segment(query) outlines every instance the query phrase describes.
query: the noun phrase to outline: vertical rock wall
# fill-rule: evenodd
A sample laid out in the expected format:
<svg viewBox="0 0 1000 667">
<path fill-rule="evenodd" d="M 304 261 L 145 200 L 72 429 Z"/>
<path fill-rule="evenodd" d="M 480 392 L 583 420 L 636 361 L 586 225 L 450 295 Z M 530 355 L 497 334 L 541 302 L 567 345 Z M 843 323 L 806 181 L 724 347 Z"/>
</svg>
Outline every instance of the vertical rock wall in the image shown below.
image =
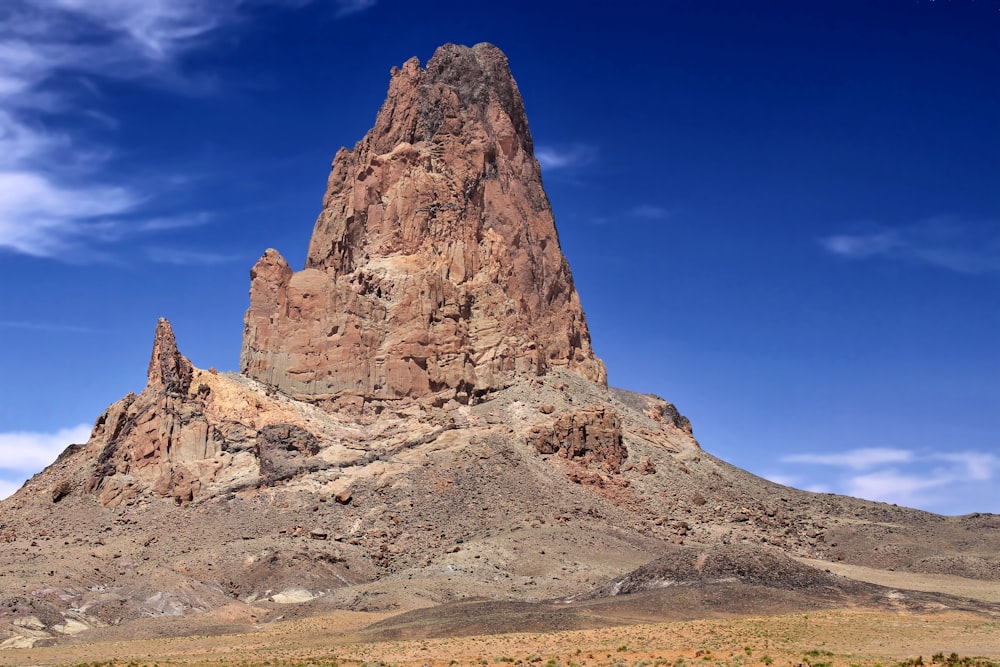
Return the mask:
<svg viewBox="0 0 1000 667">
<path fill-rule="evenodd" d="M 241 372 L 299 398 L 339 407 L 373 401 L 406 400 L 468 402 L 511 383 L 516 376 L 543 374 L 553 367 L 564 367 L 594 382 L 606 382 L 604 366 L 593 352 L 585 319 L 566 259 L 562 254 L 519 93 L 502 52 L 490 44 L 471 47 L 443 45 L 422 70 L 416 58 L 393 70 L 388 95 L 369 134 L 351 150 L 341 148 L 334 160 L 321 213 L 315 225 L 305 270 L 293 272 L 278 252 L 269 249 L 254 268 L 241 357 Z"/>
</svg>

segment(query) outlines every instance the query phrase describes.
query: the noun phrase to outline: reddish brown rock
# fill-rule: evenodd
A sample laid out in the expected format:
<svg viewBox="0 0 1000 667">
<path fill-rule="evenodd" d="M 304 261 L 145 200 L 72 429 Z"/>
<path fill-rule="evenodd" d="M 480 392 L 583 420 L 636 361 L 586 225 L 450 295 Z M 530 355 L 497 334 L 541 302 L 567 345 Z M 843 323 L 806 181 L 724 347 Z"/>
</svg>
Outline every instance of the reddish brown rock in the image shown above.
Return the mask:
<svg viewBox="0 0 1000 667">
<path fill-rule="evenodd" d="M 627 458 L 627 450 L 625 446 L 620 422 L 615 412 L 602 406 L 590 406 L 573 412 L 561 414 L 554 422 L 532 427 L 528 440 L 540 454 L 555 454 L 568 459 L 577 459 L 587 464 L 599 465 L 609 472 L 619 472 L 623 461 Z"/>
<path fill-rule="evenodd" d="M 177 347 L 176 339 L 171 326 L 165 318 L 159 318 L 154 337 L 153 349 L 148 369 L 148 376 L 147 387 L 153 390 L 159 390 L 171 396 L 185 396 L 190 388 L 193 372 L 193 367 L 189 360 L 180 353 Z"/>
<path fill-rule="evenodd" d="M 637 468 L 640 474 L 644 475 L 655 474 L 657 470 L 654 464 L 648 456 L 642 456 L 639 461 Z"/>
<path fill-rule="evenodd" d="M 131 394 L 111 405 L 97 421 L 91 439 L 104 443 L 94 471 L 86 486 L 88 491 L 97 493 L 103 505 L 115 505 L 147 489 L 158 495 L 186 502 L 195 498 L 201 488 L 203 477 L 209 478 L 220 465 L 212 460 L 223 448 L 222 436 L 204 418 L 205 385 L 201 385 L 189 396 L 195 370 L 190 361 L 179 352 L 171 325 L 163 317 L 157 323 L 146 388 L 139 395 Z"/>
<path fill-rule="evenodd" d="M 510 384 L 518 376 L 543 374 L 560 366 L 594 382 L 605 383 L 605 369 L 592 351 L 586 322 L 567 262 L 562 254 L 521 100 L 504 55 L 490 44 L 441 47 L 422 70 L 416 58 L 393 70 L 388 95 L 372 130 L 352 149 L 340 149 L 334 160 L 321 213 L 316 223 L 305 269 L 293 273 L 279 253 L 269 249 L 254 268 L 241 357 L 241 372 L 296 397 L 334 406 L 403 399 L 440 403 L 453 398 L 465 403 Z"/>
</svg>

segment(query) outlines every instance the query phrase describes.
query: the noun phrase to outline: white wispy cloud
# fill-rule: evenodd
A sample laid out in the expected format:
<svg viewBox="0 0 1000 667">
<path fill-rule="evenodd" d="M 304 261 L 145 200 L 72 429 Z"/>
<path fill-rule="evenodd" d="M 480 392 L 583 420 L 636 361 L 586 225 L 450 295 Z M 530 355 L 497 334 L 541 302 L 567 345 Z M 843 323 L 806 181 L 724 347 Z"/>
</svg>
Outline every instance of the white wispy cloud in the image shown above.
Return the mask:
<svg viewBox="0 0 1000 667">
<path fill-rule="evenodd" d="M 0 478 L 0 501 L 10 496 L 18 490 L 23 484 L 24 480 L 16 480 L 14 481 Z"/>
<path fill-rule="evenodd" d="M 800 477 L 795 475 L 775 472 L 774 473 L 766 475 L 766 479 L 777 484 L 791 487 L 800 488 L 802 484 Z"/>
<path fill-rule="evenodd" d="M 992 479 L 994 475 L 1000 474 L 1000 457 L 990 453 L 974 452 L 961 452 L 946 454 L 934 454 L 931 458 L 937 460 L 945 461 L 958 466 L 964 470 L 966 478 L 978 481 L 987 481 Z"/>
<path fill-rule="evenodd" d="M 587 144 L 574 144 L 566 147 L 541 146 L 535 147 L 535 156 L 544 170 L 567 169 L 581 167 L 595 162 L 599 153 L 595 146 Z"/>
<path fill-rule="evenodd" d="M 935 501 L 935 494 L 929 492 L 958 481 L 954 476 L 938 474 L 923 475 L 918 473 L 908 473 L 895 469 L 887 469 L 850 477 L 844 481 L 845 494 L 852 496 L 902 505 L 916 507 L 924 506 Z"/>
<path fill-rule="evenodd" d="M 781 461 L 791 463 L 807 463 L 824 465 L 843 466 L 855 469 L 862 470 L 889 463 L 912 462 L 914 455 L 912 451 L 888 448 L 862 448 L 834 454 L 795 454 L 782 457 Z"/>
<path fill-rule="evenodd" d="M 17 329 L 61 333 L 95 333 L 98 331 L 91 328 L 65 324 L 40 322 L 22 321 L 0 320 L 0 329 Z"/>
<path fill-rule="evenodd" d="M 768 476 L 772 481 L 808 489 L 827 491 L 949 514 L 977 511 L 1000 511 L 1000 506 L 986 507 L 970 507 L 962 504 L 961 496 L 972 498 L 990 498 L 1000 476 L 1000 457 L 989 452 L 969 451 L 938 453 L 895 448 L 865 448 L 830 454 L 803 453 L 785 456 L 780 459 L 782 463 L 820 467 L 808 474 L 799 467 L 794 475 L 782 470 Z"/>
<path fill-rule="evenodd" d="M 224 30 L 247 20 L 248 9 L 262 5 L 296 8 L 309 4 L 310 0 L 6 0 L 0 7 L 0 250 L 73 261 L 81 248 L 118 241 L 130 235 L 174 229 L 162 219 L 149 220 L 143 209 L 155 194 L 108 174 L 113 148 L 87 139 L 79 129 L 70 130 L 66 119 L 89 118 L 105 130 L 114 129 L 117 121 L 96 107 L 100 99 L 101 82 L 108 80 L 143 82 L 173 89 L 197 89 L 203 80 L 184 71 L 185 57 L 215 39 Z M 376 0 L 337 0 L 337 16 L 352 15 L 372 7 Z"/>
<path fill-rule="evenodd" d="M 151 232 L 180 229 L 200 226 L 209 222 L 212 216 L 205 212 L 198 212 L 193 214 L 167 217 L 159 217 L 142 220 L 133 226 L 136 231 L 143 232 Z"/>
<path fill-rule="evenodd" d="M 0 172 L 0 246 L 24 254 L 39 257 L 53 257 L 61 255 L 88 240 L 98 240 L 112 233 L 121 223 L 115 221 L 114 217 L 133 211 L 139 201 L 138 195 L 124 187 L 109 185 L 78 186 L 64 181 L 59 183 L 52 174 L 26 169 Z M 0 140 L 0 153 L 4 147 Z"/>
<path fill-rule="evenodd" d="M 870 224 L 855 232 L 829 235 L 820 239 L 820 243 L 831 253 L 852 260 L 860 260 L 878 258 L 930 266 L 962 273 L 982 273 L 1000 271 L 1000 221 L 985 221 L 975 222 L 951 216 L 939 216 L 910 224 L 890 227 L 884 225 Z"/>
<path fill-rule="evenodd" d="M 0 490 L 0 498 L 6 497 L 3 492 L 6 488 L 8 495 L 20 487 L 24 480 L 53 462 L 66 447 L 72 444 L 84 444 L 90 437 L 91 425 L 81 424 L 70 428 L 61 429 L 52 433 L 33 432 L 25 431 L 0 433 Z"/>
<path fill-rule="evenodd" d="M 377 4 L 377 0 L 337 0 L 338 8 L 336 14 L 339 17 L 344 17 L 360 13 L 373 7 Z"/>
<path fill-rule="evenodd" d="M 232 16 L 236 4 L 232 1 L 160 0 L 131 1 L 127 0 L 11 0 L 0 12 L 0 248 L 37 257 L 64 257 L 83 245 L 119 238 L 148 197 L 127 184 L 111 182 L 101 174 L 111 151 L 58 128 L 67 115 L 83 112 L 101 116 L 100 110 L 91 110 L 78 82 L 93 77 L 116 79 L 149 79 L 172 71 L 178 57 Z"/>
<path fill-rule="evenodd" d="M 239 256 L 209 252 L 195 251 L 187 249 L 155 246 L 145 249 L 146 256 L 153 262 L 164 264 L 179 265 L 201 265 L 205 266 L 221 264 L 239 259 Z"/>
<path fill-rule="evenodd" d="M 665 219 L 671 217 L 671 211 L 663 207 L 647 204 L 643 204 L 634 207 L 630 212 L 632 216 L 647 219 Z"/>
</svg>

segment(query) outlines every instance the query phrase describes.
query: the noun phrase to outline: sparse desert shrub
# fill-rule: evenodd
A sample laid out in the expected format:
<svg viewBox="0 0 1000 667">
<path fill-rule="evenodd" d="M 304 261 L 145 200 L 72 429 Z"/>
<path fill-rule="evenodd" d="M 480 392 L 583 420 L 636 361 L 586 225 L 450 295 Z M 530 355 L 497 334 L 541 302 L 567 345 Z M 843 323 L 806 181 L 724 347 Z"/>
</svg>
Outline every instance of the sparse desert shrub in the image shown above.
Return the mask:
<svg viewBox="0 0 1000 667">
<path fill-rule="evenodd" d="M 946 667 L 1000 667 L 1000 662 L 983 657 L 960 656 L 953 652 L 947 656 L 940 652 L 933 655 L 931 659 L 932 664 L 943 665 Z M 909 665 L 914 664 L 912 660 L 899 663 L 901 665 Z"/>
</svg>

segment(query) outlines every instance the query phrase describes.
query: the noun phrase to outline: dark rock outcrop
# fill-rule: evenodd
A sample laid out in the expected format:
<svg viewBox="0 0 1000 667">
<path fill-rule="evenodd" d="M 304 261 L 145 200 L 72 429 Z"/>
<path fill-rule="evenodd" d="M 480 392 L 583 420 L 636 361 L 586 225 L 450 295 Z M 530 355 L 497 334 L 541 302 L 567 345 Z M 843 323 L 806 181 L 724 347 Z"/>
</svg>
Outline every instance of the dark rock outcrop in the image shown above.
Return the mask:
<svg viewBox="0 0 1000 667">
<path fill-rule="evenodd" d="M 577 460 L 587 464 L 598 465 L 609 472 L 619 472 L 623 462 L 628 456 L 619 419 L 613 411 L 602 406 L 592 406 L 560 415 L 553 422 L 534 426 L 529 434 L 529 441 L 540 454 L 557 454 L 563 458 Z"/>
</svg>

